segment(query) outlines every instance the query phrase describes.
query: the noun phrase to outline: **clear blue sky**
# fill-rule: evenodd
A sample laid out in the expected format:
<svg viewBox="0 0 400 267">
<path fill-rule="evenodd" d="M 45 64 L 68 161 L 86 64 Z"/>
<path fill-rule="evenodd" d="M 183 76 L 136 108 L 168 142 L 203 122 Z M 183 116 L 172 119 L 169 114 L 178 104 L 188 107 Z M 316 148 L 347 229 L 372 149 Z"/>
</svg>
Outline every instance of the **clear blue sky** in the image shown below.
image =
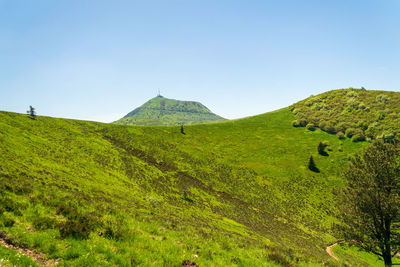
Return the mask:
<svg viewBox="0 0 400 267">
<path fill-rule="evenodd" d="M 23 112 L 32 104 L 40 115 L 112 122 L 156 95 L 159 88 L 164 96 L 175 99 L 200 101 L 216 113 L 229 119 L 258 114 L 284 107 L 311 95 L 335 88 L 356 87 L 396 91 L 400 91 L 400 0 L 290 0 L 159 0 L 124 1 L 76 0 L 0 0 L 0 110 Z"/>
</svg>

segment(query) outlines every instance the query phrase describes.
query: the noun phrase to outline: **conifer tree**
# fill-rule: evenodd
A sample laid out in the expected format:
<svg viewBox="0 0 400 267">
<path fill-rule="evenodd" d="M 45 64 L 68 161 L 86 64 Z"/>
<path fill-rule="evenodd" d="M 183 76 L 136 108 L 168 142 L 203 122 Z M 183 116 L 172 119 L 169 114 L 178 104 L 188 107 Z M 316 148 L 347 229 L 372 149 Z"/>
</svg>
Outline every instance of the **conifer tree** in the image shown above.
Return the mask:
<svg viewBox="0 0 400 267">
<path fill-rule="evenodd" d="M 35 118 L 36 116 L 36 112 L 34 107 L 30 106 L 29 107 L 29 111 L 28 109 L 27 113 L 31 118 Z"/>
<path fill-rule="evenodd" d="M 325 149 L 328 145 L 327 144 L 323 142 L 319 142 L 317 149 L 317 150 L 320 155 L 327 156 L 328 154 L 325 150 Z"/>
<path fill-rule="evenodd" d="M 308 168 L 312 171 L 315 172 L 319 172 L 319 170 L 316 166 L 316 165 L 312 156 L 310 156 L 308 164 Z"/>
</svg>

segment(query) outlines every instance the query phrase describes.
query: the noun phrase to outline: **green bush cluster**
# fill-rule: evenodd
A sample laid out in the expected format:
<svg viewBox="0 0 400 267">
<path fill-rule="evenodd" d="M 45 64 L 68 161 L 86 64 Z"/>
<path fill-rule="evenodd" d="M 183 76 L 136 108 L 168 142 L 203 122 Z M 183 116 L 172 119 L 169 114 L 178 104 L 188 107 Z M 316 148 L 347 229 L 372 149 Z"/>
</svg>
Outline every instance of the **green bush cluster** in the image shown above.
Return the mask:
<svg viewBox="0 0 400 267">
<path fill-rule="evenodd" d="M 316 127 L 313 123 L 308 123 L 306 126 L 307 129 L 311 131 L 315 131 Z"/>
<path fill-rule="evenodd" d="M 392 132 L 388 131 L 385 131 L 377 137 L 377 139 L 381 139 L 385 141 L 386 142 L 394 142 L 395 140 L 395 136 Z"/>
<path fill-rule="evenodd" d="M 103 234 L 105 238 L 110 239 L 117 240 L 124 240 L 133 239 L 134 237 L 134 233 L 129 227 L 126 220 L 121 216 L 114 217 L 108 216 L 104 217 L 102 220 L 101 224 L 102 223 L 104 230 Z"/>
<path fill-rule="evenodd" d="M 3 213 L 4 211 L 11 212 L 18 216 L 22 215 L 22 214 L 21 210 L 25 207 L 11 198 L 3 196 L 0 196 L 0 213 Z"/>
<path fill-rule="evenodd" d="M 336 133 L 336 135 L 338 138 L 339 139 L 345 139 L 345 134 L 342 132 L 340 131 Z"/>
<path fill-rule="evenodd" d="M 365 136 L 363 134 L 359 133 L 358 133 L 354 135 L 353 135 L 351 139 L 354 143 L 355 142 L 365 141 Z"/>
<path fill-rule="evenodd" d="M 32 223 L 33 227 L 37 230 L 43 230 L 52 229 L 56 227 L 57 225 L 57 221 L 53 218 L 47 216 L 39 215 L 34 217 L 33 216 Z"/>
<path fill-rule="evenodd" d="M 74 207 L 65 205 L 60 205 L 57 209 L 57 214 L 61 214 L 68 219 L 58 225 L 61 238 L 65 238 L 70 236 L 79 239 L 87 239 L 97 224 L 98 220 L 94 214 L 90 212 L 81 212 Z"/>
<path fill-rule="evenodd" d="M 291 109 L 296 118 L 292 125 L 296 127 L 305 127 L 310 128 L 306 125 L 313 125 L 328 133 L 335 134 L 341 139 L 347 137 L 356 142 L 372 139 L 381 138 L 390 141 L 399 140 L 400 110 L 400 93 L 396 92 L 382 91 L 369 91 L 362 89 L 349 88 L 330 91 L 317 96 L 312 96 L 291 106 Z"/>
<path fill-rule="evenodd" d="M 292 124 L 294 127 L 305 127 L 307 124 L 307 120 L 303 119 L 300 119 L 293 121 Z"/>
<path fill-rule="evenodd" d="M 2 223 L 4 227 L 11 227 L 15 224 L 15 220 L 14 219 L 9 217 L 5 217 L 4 219 L 3 217 Z"/>
<path fill-rule="evenodd" d="M 381 95 L 376 96 L 376 100 L 380 102 L 385 104 L 389 102 L 390 98 L 390 97 L 384 94 L 379 94 Z"/>
</svg>

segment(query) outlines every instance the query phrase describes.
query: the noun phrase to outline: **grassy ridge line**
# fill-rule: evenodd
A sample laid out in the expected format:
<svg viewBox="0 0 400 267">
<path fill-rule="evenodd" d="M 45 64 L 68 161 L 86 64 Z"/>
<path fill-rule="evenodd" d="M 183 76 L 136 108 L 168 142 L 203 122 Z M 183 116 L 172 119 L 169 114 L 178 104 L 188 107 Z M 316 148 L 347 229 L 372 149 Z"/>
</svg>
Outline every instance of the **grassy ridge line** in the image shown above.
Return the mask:
<svg viewBox="0 0 400 267">
<path fill-rule="evenodd" d="M 128 225 L 137 230 L 136 235 L 145 237 L 147 232 L 142 229 L 151 226 L 157 229 L 163 225 L 163 236 L 175 243 L 180 239 L 187 241 L 186 246 L 196 240 L 198 249 L 191 247 L 192 253 L 200 253 L 199 261 L 206 264 L 218 262 L 223 265 L 239 262 L 270 262 L 271 246 L 280 244 L 281 249 L 291 249 L 281 254 L 293 254 L 290 259 L 323 261 L 328 259 L 323 250 L 325 241 L 332 239 L 326 234 L 332 220 L 333 196 L 331 190 L 342 182 L 336 176 L 336 169 L 346 160 L 346 154 L 358 150 L 362 145 L 345 140 L 342 145 L 335 137 L 319 131 L 312 133 L 289 125 L 294 116 L 286 109 L 242 120 L 217 124 L 190 126 L 186 127 L 186 135 L 180 134 L 178 127 L 130 127 L 41 117 L 34 121 L 24 116 L 8 113 L 1 113 L 0 139 L 5 142 L 1 144 L 1 168 L 3 188 L 15 202 L 27 205 L 22 216 L 7 212 L 5 217 L 12 217 L 19 223 L 7 230 L 22 239 L 27 239 L 21 233 L 26 225 L 33 224 L 31 216 L 39 211 L 47 210 L 58 222 L 66 219 L 55 212 L 57 205 L 67 199 L 73 199 L 81 211 L 107 213 L 106 219 L 101 216 L 99 229 L 104 231 L 109 220 L 114 221 L 120 217 L 124 218 L 120 225 Z M 318 167 L 323 171 L 319 174 L 315 174 L 306 169 L 306 161 L 310 154 L 316 154 L 316 146 L 321 139 L 328 139 L 333 149 L 329 157 L 315 156 Z M 169 263 L 187 254 L 179 250 L 166 255 L 164 250 L 159 256 L 143 252 L 136 260 L 142 263 L 166 257 Z M 103 244 L 109 241 L 92 236 L 89 240 L 79 243 L 85 252 L 94 244 Z M 85 260 L 78 255 L 74 258 L 61 254 L 56 248 L 54 255 L 71 262 Z M 65 246 L 75 240 L 56 240 L 51 243 L 57 248 Z M 28 180 L 34 189 L 18 197 L 15 192 L 22 191 Z M 206 252 L 210 239 L 223 246 L 213 248 L 210 256 Z M 115 241 L 114 246 L 122 248 L 133 245 L 127 241 Z M 268 248 L 260 249 L 253 245 L 255 239 L 262 240 Z M 45 234 L 58 236 L 57 227 L 43 230 Z M 26 204 L 26 197 L 35 199 L 39 203 Z M 187 191 L 192 202 L 183 199 L 183 191 Z M 137 248 L 145 239 L 139 237 L 140 242 L 132 247 Z M 188 238 L 183 230 L 194 234 Z M 233 237 L 221 238 L 227 232 Z M 336 150 L 341 145 L 344 152 Z M 150 246 L 158 247 L 157 242 Z M 43 245 L 45 251 L 50 249 Z"/>
<path fill-rule="evenodd" d="M 204 114 L 210 114 L 210 112 L 206 112 L 196 111 L 187 110 L 183 111 L 185 110 L 169 109 L 153 108 L 146 107 L 148 108 L 140 108 L 143 110 L 152 110 L 168 112 L 180 112 L 187 113 Z"/>
<path fill-rule="evenodd" d="M 199 102 L 191 101 L 183 101 L 172 99 L 170 99 L 160 96 L 153 98 L 148 101 L 138 108 L 129 113 L 125 116 L 123 117 L 128 117 L 137 114 L 142 108 L 157 109 L 169 110 L 178 111 L 197 112 L 204 113 L 211 113 L 211 111 L 206 107 L 200 103 Z"/>
</svg>

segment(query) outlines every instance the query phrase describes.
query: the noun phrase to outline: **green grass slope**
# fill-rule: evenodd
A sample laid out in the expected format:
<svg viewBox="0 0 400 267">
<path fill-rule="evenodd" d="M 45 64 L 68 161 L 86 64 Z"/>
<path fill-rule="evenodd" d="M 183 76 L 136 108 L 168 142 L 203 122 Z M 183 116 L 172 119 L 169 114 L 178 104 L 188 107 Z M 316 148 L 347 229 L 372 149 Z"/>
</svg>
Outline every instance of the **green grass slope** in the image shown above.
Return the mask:
<svg viewBox="0 0 400 267">
<path fill-rule="evenodd" d="M 388 141 L 396 139 L 400 141 L 400 93 L 387 91 L 374 91 L 350 88 L 331 91 L 316 96 L 312 96 L 291 106 L 291 108 L 297 119 L 293 122 L 294 126 L 303 126 L 310 125 L 315 126 L 329 133 L 338 133 L 338 136 L 345 136 L 355 141 L 362 141 L 366 139 L 373 139 L 380 138 Z"/>
<path fill-rule="evenodd" d="M 51 259 L 61 259 L 61 264 L 74 266 L 113 265 L 131 266 L 140 265 L 179 266 L 184 259 L 194 260 L 202 266 L 315 266 L 325 264 L 338 265 L 324 251 L 326 245 L 335 240 L 330 225 L 336 221 L 335 190 L 344 183 L 339 172 L 347 164 L 348 155 L 360 150 L 368 142 L 353 142 L 349 139 L 340 140 L 334 135 L 318 130 L 310 131 L 305 128 L 291 126 L 295 116 L 288 108 L 244 119 L 218 123 L 187 126 L 183 136 L 179 126 L 161 127 L 138 127 L 42 117 L 34 120 L 20 114 L 0 112 L 0 223 L 0 227 L 13 243 L 43 252 Z M 327 157 L 316 153 L 319 141 L 329 142 Z M 308 159 L 312 154 L 320 173 L 311 172 L 307 167 Z M 368 262 L 354 256 L 350 252 L 347 261 L 356 260 L 360 266 L 369 266 Z"/>
<path fill-rule="evenodd" d="M 196 124 L 220 121 L 224 121 L 225 119 L 213 113 L 206 107 L 199 102 L 189 101 L 181 101 L 158 96 L 148 101 L 119 120 L 113 123 L 128 125 L 143 125 L 147 126 L 168 125 L 191 124 Z"/>
<path fill-rule="evenodd" d="M 23 255 L 22 254 L 12 250 L 6 248 L 2 246 L 0 246 L 0 266 L 5 267 L 12 267 L 16 266 L 23 267 L 35 267 L 39 266 L 36 262 L 27 256 Z"/>
</svg>

